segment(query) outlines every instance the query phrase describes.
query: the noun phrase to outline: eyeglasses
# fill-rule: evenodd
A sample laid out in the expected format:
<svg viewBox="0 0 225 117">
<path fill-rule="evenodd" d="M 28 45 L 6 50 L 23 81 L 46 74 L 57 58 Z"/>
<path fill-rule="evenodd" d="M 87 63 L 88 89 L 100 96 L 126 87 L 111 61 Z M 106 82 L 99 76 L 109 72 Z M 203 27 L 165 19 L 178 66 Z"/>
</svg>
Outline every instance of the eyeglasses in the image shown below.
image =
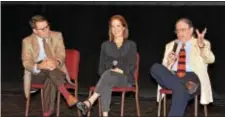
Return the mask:
<svg viewBox="0 0 225 117">
<path fill-rule="evenodd" d="M 173 32 L 177 33 L 182 32 L 186 32 L 191 28 L 183 28 L 179 29 L 175 29 L 175 31 Z"/>
<path fill-rule="evenodd" d="M 38 29 L 36 27 L 36 30 L 39 30 L 44 31 L 50 28 L 48 24 L 47 26 L 43 27 L 44 28 Z"/>
</svg>

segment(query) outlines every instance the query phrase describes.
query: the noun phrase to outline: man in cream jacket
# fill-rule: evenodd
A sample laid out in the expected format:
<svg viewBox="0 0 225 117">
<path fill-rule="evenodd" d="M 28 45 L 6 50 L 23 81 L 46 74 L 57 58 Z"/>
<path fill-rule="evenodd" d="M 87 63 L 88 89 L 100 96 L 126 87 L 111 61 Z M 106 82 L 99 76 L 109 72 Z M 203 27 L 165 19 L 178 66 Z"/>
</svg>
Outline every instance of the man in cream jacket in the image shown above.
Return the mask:
<svg viewBox="0 0 225 117">
<path fill-rule="evenodd" d="M 204 38 L 205 32 L 206 34 L 206 29 L 201 33 L 196 29 L 197 38 L 193 37 L 194 28 L 191 21 L 186 18 L 180 18 L 176 23 L 176 31 L 177 39 L 167 44 L 165 50 L 164 56 L 162 65 L 156 63 L 152 66 L 150 70 L 151 74 L 158 84 L 159 83 L 157 101 L 159 98 L 159 91 L 162 87 L 170 89 L 173 91 L 172 98 L 172 104 L 168 116 L 183 116 L 187 105 L 189 100 L 200 93 L 201 97 L 200 102 L 202 104 L 208 104 L 213 101 L 212 94 L 211 85 L 207 69 L 208 64 L 214 63 L 215 57 L 211 49 L 210 42 Z"/>
</svg>

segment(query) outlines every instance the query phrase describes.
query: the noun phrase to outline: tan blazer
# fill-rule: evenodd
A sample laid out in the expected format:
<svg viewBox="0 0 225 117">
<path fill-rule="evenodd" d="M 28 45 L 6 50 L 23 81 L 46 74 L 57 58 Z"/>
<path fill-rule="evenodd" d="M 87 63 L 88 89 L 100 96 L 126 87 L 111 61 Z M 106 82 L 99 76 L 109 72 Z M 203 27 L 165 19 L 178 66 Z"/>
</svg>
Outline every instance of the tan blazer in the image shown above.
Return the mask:
<svg viewBox="0 0 225 117">
<path fill-rule="evenodd" d="M 213 102 L 212 92 L 210 79 L 209 78 L 208 72 L 207 70 L 208 64 L 213 63 L 214 63 L 215 59 L 215 57 L 212 51 L 211 50 L 210 42 L 204 39 L 205 46 L 201 51 L 197 43 L 197 39 L 193 37 L 191 40 L 192 48 L 191 46 L 190 59 L 190 63 L 192 68 L 195 73 L 199 78 L 201 85 L 201 94 L 200 103 L 203 104 L 208 104 L 212 102 Z M 169 61 L 167 59 L 168 54 L 172 51 L 175 40 L 171 42 L 169 42 L 166 46 L 164 56 L 162 64 L 168 68 L 170 71 L 171 67 L 170 67 L 172 63 Z M 159 101 L 159 91 L 161 88 L 162 87 L 158 86 L 157 93 L 157 101 Z"/>
<path fill-rule="evenodd" d="M 31 34 L 30 36 L 24 38 L 22 44 L 22 62 L 25 69 L 24 72 L 24 90 L 26 98 L 29 96 L 30 91 L 31 77 L 32 72 L 33 74 L 33 69 L 39 55 L 39 47 L 35 34 Z M 65 49 L 62 34 L 59 32 L 50 31 L 50 36 L 47 41 L 47 43 L 49 46 L 52 52 L 55 59 L 60 61 L 60 63 L 61 63 L 59 68 L 68 75 L 67 69 L 66 68 L 64 64 L 65 54 Z"/>
</svg>

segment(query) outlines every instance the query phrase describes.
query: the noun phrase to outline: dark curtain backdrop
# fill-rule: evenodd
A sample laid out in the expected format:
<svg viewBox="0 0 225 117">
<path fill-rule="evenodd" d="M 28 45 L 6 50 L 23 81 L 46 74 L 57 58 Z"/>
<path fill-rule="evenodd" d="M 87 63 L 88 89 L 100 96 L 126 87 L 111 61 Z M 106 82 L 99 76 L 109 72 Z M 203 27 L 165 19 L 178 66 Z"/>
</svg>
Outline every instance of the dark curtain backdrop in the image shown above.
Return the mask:
<svg viewBox="0 0 225 117">
<path fill-rule="evenodd" d="M 225 94 L 223 86 L 225 81 L 224 72 L 225 59 L 224 55 L 225 25 L 225 6 L 218 6 L 194 5 L 190 6 L 182 5 L 181 6 L 175 5 L 141 5 L 129 4 L 131 5 L 107 4 L 101 5 L 97 3 L 85 5 L 83 4 L 69 4 L 71 3 L 57 4 L 47 4 L 43 3 L 39 4 L 22 4 L 24 3 L 16 4 L 8 4 L 5 2 L 1 6 L 1 32 L 2 72 L 2 82 L 22 83 L 23 69 L 21 61 L 21 43 L 22 39 L 32 33 L 30 28 L 28 22 L 33 15 L 40 14 L 45 16 L 49 20 L 52 30 L 61 31 L 63 34 L 66 48 L 79 50 L 81 55 L 79 78 L 80 87 L 87 87 L 96 83 L 99 78 L 97 73 L 100 49 L 100 46 L 102 42 L 108 39 L 108 21 L 110 17 L 115 14 L 120 14 L 124 16 L 128 23 L 130 36 L 129 39 L 135 41 L 138 47 L 138 51 L 140 54 L 140 90 L 149 88 L 156 85 L 155 81 L 150 78 L 149 69 L 152 64 L 156 62 L 161 62 L 163 56 L 165 44 L 175 39 L 174 29 L 174 25 L 177 19 L 181 17 L 186 17 L 192 20 L 195 27 L 203 31 L 204 27 L 208 28 L 206 38 L 211 41 L 212 49 L 216 57 L 216 62 L 212 65 L 210 65 L 208 70 L 210 74 L 210 77 L 213 89 L 216 93 Z"/>
</svg>

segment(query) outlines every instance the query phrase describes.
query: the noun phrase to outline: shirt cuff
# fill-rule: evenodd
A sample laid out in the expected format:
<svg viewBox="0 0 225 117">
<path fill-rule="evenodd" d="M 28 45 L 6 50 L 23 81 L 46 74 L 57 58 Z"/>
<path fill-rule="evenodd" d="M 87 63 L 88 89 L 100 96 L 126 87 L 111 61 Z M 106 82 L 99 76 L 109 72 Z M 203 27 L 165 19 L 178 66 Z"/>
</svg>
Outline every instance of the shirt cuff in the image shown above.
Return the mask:
<svg viewBox="0 0 225 117">
<path fill-rule="evenodd" d="M 34 67 L 33 72 L 37 74 L 38 72 L 39 74 L 41 70 L 37 69 L 37 64 L 35 64 Z"/>
</svg>

